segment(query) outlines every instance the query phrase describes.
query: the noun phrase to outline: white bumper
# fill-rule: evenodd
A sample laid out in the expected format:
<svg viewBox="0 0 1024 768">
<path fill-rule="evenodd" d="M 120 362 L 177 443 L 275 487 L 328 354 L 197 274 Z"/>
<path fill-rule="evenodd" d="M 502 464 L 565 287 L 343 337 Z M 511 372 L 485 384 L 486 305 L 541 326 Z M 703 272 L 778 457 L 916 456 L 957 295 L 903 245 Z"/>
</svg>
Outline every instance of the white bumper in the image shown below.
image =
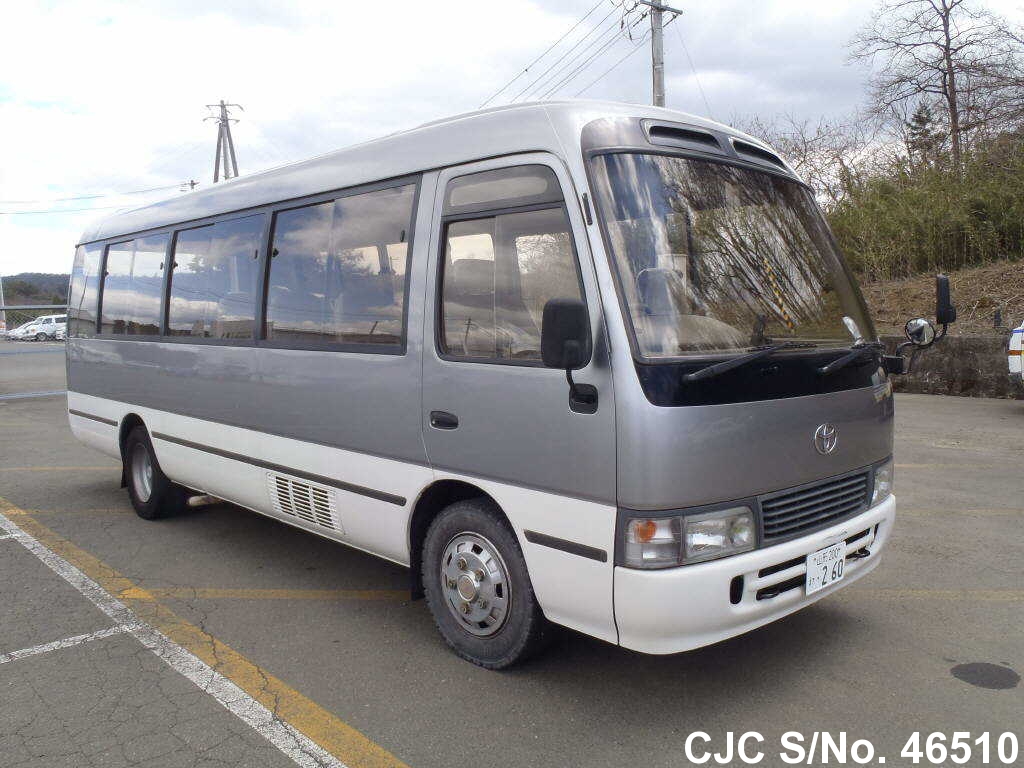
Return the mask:
<svg viewBox="0 0 1024 768">
<path fill-rule="evenodd" d="M 850 584 L 873 570 L 887 541 L 895 519 L 895 498 L 891 497 L 858 516 L 804 537 L 744 554 L 702 564 L 650 571 L 616 567 L 614 579 L 614 605 L 620 645 L 644 653 L 669 654 L 701 647 L 744 633 L 794 612 Z M 841 582 L 807 597 L 803 585 L 804 557 L 830 544 L 858 537 L 847 544 L 846 574 Z M 736 603 L 730 598 L 730 587 L 735 577 L 743 577 L 743 588 Z M 871 554 L 861 558 L 850 558 L 851 553 L 865 549 Z M 776 571 L 760 575 L 766 569 Z"/>
</svg>

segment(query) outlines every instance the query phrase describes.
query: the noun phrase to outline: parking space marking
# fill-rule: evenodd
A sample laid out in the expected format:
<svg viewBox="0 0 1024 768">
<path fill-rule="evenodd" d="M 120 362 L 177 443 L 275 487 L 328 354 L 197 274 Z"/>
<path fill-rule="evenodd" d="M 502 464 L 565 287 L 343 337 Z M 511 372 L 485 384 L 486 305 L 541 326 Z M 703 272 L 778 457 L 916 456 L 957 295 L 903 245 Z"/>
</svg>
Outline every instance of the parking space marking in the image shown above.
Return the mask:
<svg viewBox="0 0 1024 768">
<path fill-rule="evenodd" d="M 130 633 L 169 665 L 249 725 L 302 768 L 406 768 L 405 764 L 366 736 L 200 628 L 180 618 L 143 589 L 89 553 L 66 540 L 0 496 L 0 526 L 119 625 L 130 625 Z M 122 602 L 113 595 L 130 594 Z"/>
<path fill-rule="evenodd" d="M 407 601 L 410 596 L 409 590 L 387 590 L 375 589 L 359 590 L 337 589 L 265 589 L 180 587 L 178 588 L 155 588 L 146 590 L 147 594 L 155 598 L 187 600 L 192 599 L 214 600 L 223 599 L 285 600 L 384 600 Z M 133 591 L 118 595 L 123 599 L 130 599 L 135 596 Z"/>
<path fill-rule="evenodd" d="M 0 664 L 8 663 L 29 657 L 47 653 L 122 634 L 131 631 L 131 627 L 123 625 L 119 625 L 90 633 L 67 638 L 0 655 Z"/>
<path fill-rule="evenodd" d="M 0 401 L 39 398 L 57 396 L 66 394 L 66 390 L 58 390 L 54 391 L 29 392 L 21 393 L 0 394 Z"/>
</svg>

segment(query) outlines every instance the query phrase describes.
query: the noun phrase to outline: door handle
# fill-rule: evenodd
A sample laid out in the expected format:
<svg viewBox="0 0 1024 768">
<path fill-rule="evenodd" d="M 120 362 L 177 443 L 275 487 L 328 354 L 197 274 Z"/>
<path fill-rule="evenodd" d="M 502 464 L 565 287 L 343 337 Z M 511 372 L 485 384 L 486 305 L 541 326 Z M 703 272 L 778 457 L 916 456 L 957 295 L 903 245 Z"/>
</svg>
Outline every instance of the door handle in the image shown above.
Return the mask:
<svg viewBox="0 0 1024 768">
<path fill-rule="evenodd" d="M 453 430 L 459 426 L 459 420 L 456 415 L 445 411 L 430 411 L 430 422 L 431 426 L 438 429 Z"/>
</svg>

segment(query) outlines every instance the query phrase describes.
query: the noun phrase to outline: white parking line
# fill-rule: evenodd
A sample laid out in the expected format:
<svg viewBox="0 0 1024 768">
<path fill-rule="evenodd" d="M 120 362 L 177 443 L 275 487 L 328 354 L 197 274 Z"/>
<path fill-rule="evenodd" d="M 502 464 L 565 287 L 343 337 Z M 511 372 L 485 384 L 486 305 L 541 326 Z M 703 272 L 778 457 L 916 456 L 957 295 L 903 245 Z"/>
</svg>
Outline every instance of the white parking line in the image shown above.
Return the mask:
<svg viewBox="0 0 1024 768">
<path fill-rule="evenodd" d="M 98 584 L 37 540 L 23 531 L 4 515 L 0 513 L 0 530 L 4 530 L 114 621 L 119 628 L 135 637 L 156 655 L 269 741 L 281 752 L 302 768 L 347 768 L 344 764 L 310 739 L 282 720 L 228 679 L 193 654 L 169 640 L 164 634 L 137 619 L 129 608 L 102 589 Z"/>
<path fill-rule="evenodd" d="M 115 626 L 109 628 L 90 633 L 67 638 L 0 655 L 0 665 L 33 656 L 72 647 L 93 641 L 121 634 L 131 630 L 126 626 Z"/>
</svg>

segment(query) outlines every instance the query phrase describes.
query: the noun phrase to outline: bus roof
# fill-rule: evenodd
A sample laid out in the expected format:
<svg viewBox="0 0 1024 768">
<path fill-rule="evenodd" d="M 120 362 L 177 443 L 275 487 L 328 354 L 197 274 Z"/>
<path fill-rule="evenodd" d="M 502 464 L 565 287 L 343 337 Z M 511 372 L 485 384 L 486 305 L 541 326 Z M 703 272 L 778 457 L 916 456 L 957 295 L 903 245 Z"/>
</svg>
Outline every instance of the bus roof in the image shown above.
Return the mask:
<svg viewBox="0 0 1024 768">
<path fill-rule="evenodd" d="M 507 154 L 546 150 L 563 157 L 579 157 L 580 130 L 589 122 L 606 117 L 626 117 L 660 119 L 718 131 L 761 144 L 745 134 L 709 120 L 673 110 L 615 102 L 578 100 L 574 101 L 526 103 L 496 107 L 450 117 L 285 166 L 238 178 L 142 207 L 119 211 L 93 224 L 83 234 L 81 243 L 116 237 L 348 187 Z"/>
</svg>

